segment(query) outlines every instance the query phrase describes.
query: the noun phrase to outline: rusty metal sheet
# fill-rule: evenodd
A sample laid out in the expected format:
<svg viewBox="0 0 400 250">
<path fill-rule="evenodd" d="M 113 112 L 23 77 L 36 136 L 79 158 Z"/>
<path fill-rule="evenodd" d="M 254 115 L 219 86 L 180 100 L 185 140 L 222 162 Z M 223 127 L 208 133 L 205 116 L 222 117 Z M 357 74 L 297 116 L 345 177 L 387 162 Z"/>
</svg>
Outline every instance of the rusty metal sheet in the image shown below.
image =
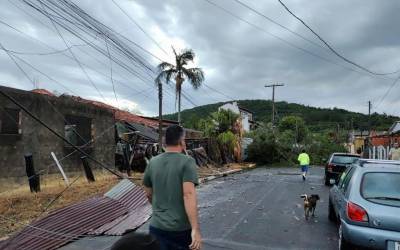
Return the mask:
<svg viewBox="0 0 400 250">
<path fill-rule="evenodd" d="M 111 222 L 100 227 L 92 231 L 88 234 L 97 235 L 105 234 L 108 235 L 122 235 L 127 231 L 136 229 L 147 221 L 151 217 L 152 211 L 151 206 L 147 199 L 146 195 L 143 189 L 127 179 L 123 180 L 106 193 L 105 196 L 116 200 L 121 203 L 129 209 L 129 213 L 122 217 L 118 218 Z"/>
<path fill-rule="evenodd" d="M 105 196 L 116 200 L 120 202 L 124 205 L 128 207 L 130 209 L 134 209 L 147 203 L 148 203 L 148 199 L 147 198 L 144 190 L 140 187 L 136 185 L 132 182 L 127 179 L 124 179 L 105 194 Z"/>
<path fill-rule="evenodd" d="M 56 249 L 68 243 L 88 234 L 97 235 L 105 234 L 110 235 L 121 235 L 127 231 L 135 229 L 146 222 L 151 216 L 151 206 L 147 200 L 144 190 L 125 178 L 103 196 L 93 198 L 53 211 L 47 216 L 29 225 L 6 241 L 0 243 L 0 249 L 16 249 L 39 250 Z"/>
<path fill-rule="evenodd" d="M 5 242 L 0 249 L 27 249 L 38 250 L 55 249 L 68 243 L 99 227 L 127 214 L 128 210 L 126 206 L 119 202 L 108 197 L 97 197 L 62 208 L 51 213 L 47 216 L 31 224 Z"/>
<path fill-rule="evenodd" d="M 106 224 L 91 232 L 88 234 L 95 235 L 101 235 L 103 234 L 112 236 L 117 235 L 122 235 L 128 231 L 135 230 L 146 222 L 151 217 L 152 211 L 151 204 L 147 203 L 130 211 L 129 213 L 107 224 Z"/>
</svg>

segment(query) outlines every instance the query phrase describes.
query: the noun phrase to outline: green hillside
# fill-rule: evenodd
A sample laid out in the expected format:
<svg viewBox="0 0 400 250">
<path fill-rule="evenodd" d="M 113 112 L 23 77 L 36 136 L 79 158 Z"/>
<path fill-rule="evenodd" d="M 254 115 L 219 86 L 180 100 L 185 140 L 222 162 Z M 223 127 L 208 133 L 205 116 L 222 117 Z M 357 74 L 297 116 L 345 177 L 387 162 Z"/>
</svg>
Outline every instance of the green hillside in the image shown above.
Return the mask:
<svg viewBox="0 0 400 250">
<path fill-rule="evenodd" d="M 276 102 L 277 114 L 277 119 L 281 118 L 288 115 L 295 115 L 300 116 L 303 118 L 310 129 L 316 131 L 340 127 L 342 129 L 346 129 L 367 130 L 369 123 L 368 115 L 360 113 L 352 112 L 347 110 L 335 108 L 331 109 L 327 108 L 317 108 L 293 103 L 281 102 Z M 224 104 L 222 101 L 218 103 L 210 104 L 196 107 L 191 109 L 183 110 L 181 114 L 184 127 L 196 128 L 196 125 L 199 119 L 207 117 L 211 113 L 217 111 L 218 107 Z M 267 100 L 238 100 L 239 105 L 254 112 L 255 120 L 259 122 L 267 122 L 271 121 L 272 102 Z M 385 114 L 379 114 L 375 113 L 371 115 L 371 128 L 378 130 L 387 130 L 393 123 L 395 121 L 399 120 L 399 117 L 389 116 Z M 177 120 L 177 113 L 173 114 L 165 115 L 165 119 Z"/>
</svg>

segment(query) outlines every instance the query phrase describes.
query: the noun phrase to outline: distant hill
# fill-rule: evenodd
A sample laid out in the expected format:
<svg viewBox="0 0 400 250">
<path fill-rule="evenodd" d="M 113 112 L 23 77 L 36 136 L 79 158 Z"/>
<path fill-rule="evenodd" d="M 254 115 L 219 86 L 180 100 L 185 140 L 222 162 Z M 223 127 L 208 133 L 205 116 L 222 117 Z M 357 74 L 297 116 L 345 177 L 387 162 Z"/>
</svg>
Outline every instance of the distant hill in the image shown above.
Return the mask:
<svg viewBox="0 0 400 250">
<path fill-rule="evenodd" d="M 364 114 L 336 108 L 331 109 L 327 108 L 319 108 L 307 106 L 299 104 L 283 102 L 276 102 L 277 114 L 277 120 L 288 115 L 296 115 L 302 117 L 311 130 L 318 131 L 340 127 L 342 129 L 346 129 L 367 130 L 369 126 L 368 115 Z M 218 107 L 227 102 L 218 102 L 220 103 L 209 104 L 189 109 L 184 110 L 181 112 L 183 124 L 187 127 L 196 128 L 196 124 L 199 119 L 205 118 L 211 113 L 217 111 Z M 259 122 L 270 122 L 271 118 L 272 102 L 268 100 L 238 100 L 239 106 L 250 110 L 254 112 L 255 120 Z M 396 121 L 400 119 L 399 117 L 391 116 L 384 114 L 379 114 L 375 113 L 371 115 L 371 128 L 378 130 L 386 130 Z M 177 113 L 165 115 L 165 119 L 177 120 Z"/>
</svg>

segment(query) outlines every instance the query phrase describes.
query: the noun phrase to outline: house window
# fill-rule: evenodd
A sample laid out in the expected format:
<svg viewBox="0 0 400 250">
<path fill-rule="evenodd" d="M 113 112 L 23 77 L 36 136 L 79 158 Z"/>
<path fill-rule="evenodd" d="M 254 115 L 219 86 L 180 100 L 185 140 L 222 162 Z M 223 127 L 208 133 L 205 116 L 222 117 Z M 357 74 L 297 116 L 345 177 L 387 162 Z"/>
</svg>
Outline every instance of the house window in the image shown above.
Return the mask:
<svg viewBox="0 0 400 250">
<path fill-rule="evenodd" d="M 0 134 L 6 134 L 17 135 L 21 133 L 20 126 L 20 110 L 17 109 L 3 108 L 3 110 L 0 110 Z"/>
<path fill-rule="evenodd" d="M 76 146 L 82 146 L 88 143 L 92 138 L 92 122 L 90 118 L 79 116 L 70 115 L 66 115 L 65 118 L 66 122 L 65 123 L 65 138 L 71 143 Z"/>
</svg>

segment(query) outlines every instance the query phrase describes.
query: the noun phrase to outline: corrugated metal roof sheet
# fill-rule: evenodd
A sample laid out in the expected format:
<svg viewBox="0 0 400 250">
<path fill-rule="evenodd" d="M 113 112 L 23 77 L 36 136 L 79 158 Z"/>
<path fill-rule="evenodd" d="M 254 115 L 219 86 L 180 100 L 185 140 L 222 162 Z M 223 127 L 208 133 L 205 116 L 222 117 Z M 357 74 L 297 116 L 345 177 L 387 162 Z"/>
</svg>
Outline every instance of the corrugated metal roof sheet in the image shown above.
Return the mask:
<svg viewBox="0 0 400 250">
<path fill-rule="evenodd" d="M 136 185 L 132 182 L 127 179 L 123 179 L 111 189 L 103 195 L 105 196 L 113 199 L 117 199 L 125 193 L 134 188 Z"/>
<path fill-rule="evenodd" d="M 151 217 L 151 206 L 148 202 L 144 190 L 125 178 L 102 197 L 97 197 L 62 208 L 50 213 L 49 215 L 31 224 L 15 235 L 6 241 L 0 243 L 0 249 L 31 249 L 37 250 L 56 249 L 74 240 L 87 234 L 98 235 L 102 234 L 113 235 L 121 235 L 127 231 L 135 229 L 146 222 Z"/>
<path fill-rule="evenodd" d="M 144 126 L 140 124 L 134 123 L 131 122 L 131 123 L 126 122 L 125 124 L 127 128 L 131 129 L 132 130 L 138 131 L 138 134 L 141 136 L 154 142 L 157 142 L 159 134 L 152 129 L 148 127 Z"/>
<path fill-rule="evenodd" d="M 128 214 L 113 221 L 97 229 L 90 232 L 90 234 L 99 235 L 103 234 L 110 235 L 123 235 L 126 231 L 135 229 L 146 222 L 150 218 L 152 213 L 151 206 L 147 199 L 146 195 L 143 189 L 137 186 L 129 180 L 124 179 L 104 195 L 120 202 L 130 210 Z"/>
<path fill-rule="evenodd" d="M 134 209 L 124 216 L 117 219 L 112 222 L 108 223 L 97 229 L 88 234 L 95 235 L 103 235 L 101 234 L 110 235 L 122 235 L 126 232 L 137 228 L 144 224 L 151 216 L 152 212 L 151 204 L 146 204 L 141 206 Z"/>
<path fill-rule="evenodd" d="M 27 249 L 38 250 L 55 249 L 75 239 L 80 237 L 86 233 L 114 220 L 128 213 L 128 209 L 119 202 L 108 197 L 97 197 L 57 210 L 45 217 L 33 223 L 9 239 L 2 247 L 2 249 Z"/>
</svg>

